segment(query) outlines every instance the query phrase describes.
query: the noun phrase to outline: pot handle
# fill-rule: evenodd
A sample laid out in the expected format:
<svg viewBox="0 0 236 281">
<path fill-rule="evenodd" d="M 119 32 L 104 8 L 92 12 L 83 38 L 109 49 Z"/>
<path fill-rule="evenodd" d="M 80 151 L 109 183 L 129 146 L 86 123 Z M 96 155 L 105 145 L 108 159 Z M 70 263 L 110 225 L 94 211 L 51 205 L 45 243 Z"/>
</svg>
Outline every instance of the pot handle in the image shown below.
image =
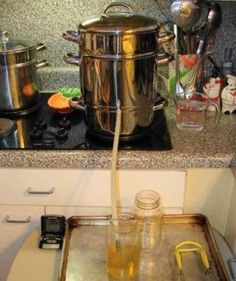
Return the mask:
<svg viewBox="0 0 236 281">
<path fill-rule="evenodd" d="M 69 30 L 65 32 L 64 31 L 63 35 L 62 35 L 65 40 L 70 41 L 76 43 L 80 43 L 80 34 L 78 30 L 78 32 L 76 31 Z"/>
<path fill-rule="evenodd" d="M 159 44 L 161 44 L 165 43 L 174 39 L 175 37 L 174 33 L 167 31 L 163 31 L 165 32 L 160 32 L 158 35 L 158 39 L 157 39 Z"/>
<path fill-rule="evenodd" d="M 81 62 L 81 56 L 78 54 L 71 53 L 67 53 L 63 58 L 65 62 L 71 64 L 75 65 L 80 66 Z"/>
<path fill-rule="evenodd" d="M 163 65 L 168 63 L 173 60 L 173 55 L 168 53 L 163 53 L 165 54 L 158 54 L 157 58 L 156 56 L 156 61 L 158 65 Z"/>
<path fill-rule="evenodd" d="M 36 61 L 35 65 L 38 70 L 39 68 L 48 66 L 49 64 L 47 60 L 39 60 L 37 61 Z"/>
<path fill-rule="evenodd" d="M 8 32 L 6 31 L 1 31 L 0 29 L 0 40 L 3 41 L 8 41 L 9 37 L 8 36 Z"/>
<path fill-rule="evenodd" d="M 164 97 L 160 96 L 156 99 L 158 100 L 156 101 L 154 106 L 153 107 L 153 111 L 161 110 L 166 106 L 168 105 L 168 102 Z"/>
<path fill-rule="evenodd" d="M 108 4 L 105 8 L 103 14 L 104 15 L 106 14 L 107 10 L 111 8 L 111 7 L 115 7 L 120 6 L 124 7 L 128 9 L 130 14 L 134 14 L 134 12 L 132 8 L 127 4 L 122 2 L 115 2 Z"/>
<path fill-rule="evenodd" d="M 84 104 L 83 97 L 74 97 L 70 99 L 69 102 L 70 106 L 75 109 L 85 112 L 86 110 L 86 105 Z"/>
<path fill-rule="evenodd" d="M 36 47 L 36 51 L 46 50 L 44 49 L 46 49 L 46 45 L 42 43 L 38 43 Z"/>
</svg>

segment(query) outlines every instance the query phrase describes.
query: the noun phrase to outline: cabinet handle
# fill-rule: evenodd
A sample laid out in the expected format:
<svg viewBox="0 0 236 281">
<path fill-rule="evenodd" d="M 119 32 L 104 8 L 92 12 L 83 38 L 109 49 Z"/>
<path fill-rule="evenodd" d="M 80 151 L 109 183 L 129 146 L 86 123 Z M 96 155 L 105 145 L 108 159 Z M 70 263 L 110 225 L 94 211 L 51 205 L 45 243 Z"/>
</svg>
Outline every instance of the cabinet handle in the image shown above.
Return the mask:
<svg viewBox="0 0 236 281">
<path fill-rule="evenodd" d="M 27 190 L 27 193 L 30 194 L 42 194 L 49 195 L 54 193 L 55 189 L 55 187 L 52 187 L 51 189 L 47 191 L 33 190 L 32 189 L 30 186 Z"/>
<path fill-rule="evenodd" d="M 28 216 L 26 219 L 22 220 L 11 219 L 10 216 L 11 215 L 7 215 L 5 219 L 6 222 L 9 223 L 29 223 L 31 220 L 31 216 Z"/>
</svg>

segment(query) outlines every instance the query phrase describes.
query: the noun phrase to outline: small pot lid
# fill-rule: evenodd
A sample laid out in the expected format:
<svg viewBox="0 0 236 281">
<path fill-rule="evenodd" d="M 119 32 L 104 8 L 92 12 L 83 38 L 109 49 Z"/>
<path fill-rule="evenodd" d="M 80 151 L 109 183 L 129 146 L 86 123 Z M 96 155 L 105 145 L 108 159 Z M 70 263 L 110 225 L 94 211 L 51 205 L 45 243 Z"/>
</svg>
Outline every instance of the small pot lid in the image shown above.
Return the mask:
<svg viewBox="0 0 236 281">
<path fill-rule="evenodd" d="M 0 53 L 9 53 L 14 52 L 23 51 L 27 50 L 31 48 L 36 48 L 36 43 L 34 43 L 28 40 L 14 39 L 13 40 L 9 39 L 8 35 L 6 31 L 0 31 Z"/>
<path fill-rule="evenodd" d="M 6 118 L 0 118 L 0 139 L 2 139 L 7 136 L 11 134 L 16 129 L 15 122 L 10 119 Z"/>
<path fill-rule="evenodd" d="M 128 5 L 124 3 L 120 2 L 115 2 L 108 5 L 105 9 L 102 16 L 98 18 L 94 18 L 83 22 L 79 25 L 80 32 L 102 33 L 115 34 L 130 34 L 155 30 L 160 27 L 158 23 L 155 19 L 148 17 L 134 14 L 132 8 Z M 114 9 L 117 11 L 109 12 L 107 11 L 113 7 L 117 7 Z M 120 7 L 124 8 L 128 11 L 119 11 Z"/>
</svg>

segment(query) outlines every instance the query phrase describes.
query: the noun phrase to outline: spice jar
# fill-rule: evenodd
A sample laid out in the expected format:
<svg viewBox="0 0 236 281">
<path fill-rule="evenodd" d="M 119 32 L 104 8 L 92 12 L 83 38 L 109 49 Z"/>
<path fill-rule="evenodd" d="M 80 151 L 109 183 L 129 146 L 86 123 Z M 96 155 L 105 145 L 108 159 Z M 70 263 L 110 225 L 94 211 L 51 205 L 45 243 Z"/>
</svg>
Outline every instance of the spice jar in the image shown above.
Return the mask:
<svg viewBox="0 0 236 281">
<path fill-rule="evenodd" d="M 134 210 L 137 217 L 138 225 L 140 231 L 141 237 L 141 248 L 146 251 L 150 251 L 155 249 L 159 242 L 161 237 L 161 224 L 162 210 L 160 202 L 160 195 L 156 192 L 152 190 L 144 190 L 137 193 L 135 197 Z"/>
</svg>

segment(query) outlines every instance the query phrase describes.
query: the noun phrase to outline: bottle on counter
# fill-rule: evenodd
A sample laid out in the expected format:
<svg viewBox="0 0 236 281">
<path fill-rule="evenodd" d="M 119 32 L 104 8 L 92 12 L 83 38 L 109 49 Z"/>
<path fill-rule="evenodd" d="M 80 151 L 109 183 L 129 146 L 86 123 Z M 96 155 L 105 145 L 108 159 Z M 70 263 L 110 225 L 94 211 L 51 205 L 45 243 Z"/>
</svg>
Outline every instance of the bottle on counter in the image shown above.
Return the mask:
<svg viewBox="0 0 236 281">
<path fill-rule="evenodd" d="M 224 51 L 224 58 L 222 64 L 222 74 L 225 79 L 227 78 L 227 75 L 229 75 L 233 73 L 233 49 L 231 48 L 225 48 Z"/>
<path fill-rule="evenodd" d="M 137 217 L 137 221 L 140 232 L 141 238 L 141 249 L 148 252 L 149 251 L 155 250 L 155 249 L 160 241 L 161 237 L 161 226 L 162 210 L 160 200 L 160 195 L 156 192 L 152 190 L 144 190 L 137 193 L 135 197 L 134 210 Z"/>
</svg>

